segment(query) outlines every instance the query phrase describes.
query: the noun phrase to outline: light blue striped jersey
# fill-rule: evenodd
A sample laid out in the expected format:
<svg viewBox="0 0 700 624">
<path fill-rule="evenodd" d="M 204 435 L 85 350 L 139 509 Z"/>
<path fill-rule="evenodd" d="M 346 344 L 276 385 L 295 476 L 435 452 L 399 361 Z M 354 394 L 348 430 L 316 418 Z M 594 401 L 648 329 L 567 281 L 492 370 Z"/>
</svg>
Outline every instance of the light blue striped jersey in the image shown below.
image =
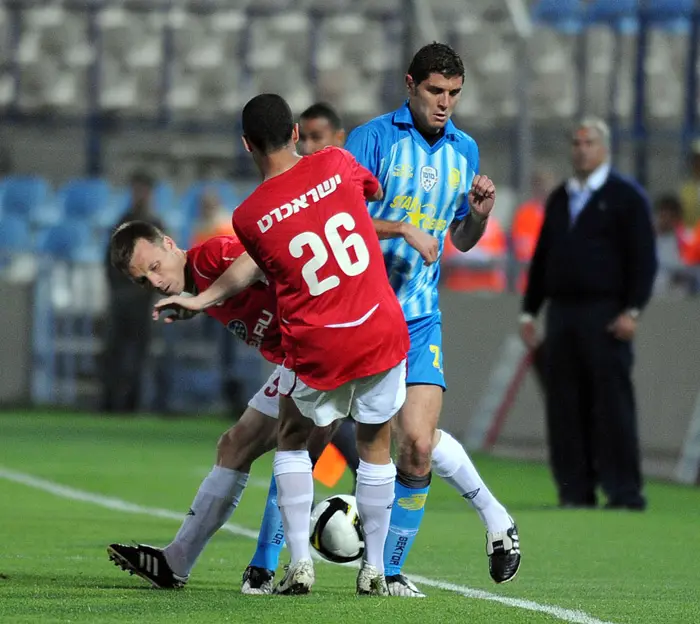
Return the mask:
<svg viewBox="0 0 700 624">
<path fill-rule="evenodd" d="M 384 199 L 368 204 L 372 218 L 399 221 L 408 221 L 438 238 L 441 257 L 447 230 L 453 221 L 463 219 L 468 211 L 467 194 L 479 167 L 479 156 L 477 144 L 470 136 L 460 130 L 450 121 L 446 124 L 444 135 L 431 147 L 414 125 L 407 102 L 395 111 L 376 118 L 352 131 L 345 146 L 361 164 L 370 170 L 379 180 L 384 190 Z M 438 301 L 439 261 L 426 267 L 419 254 L 401 238 L 381 240 L 388 274 L 407 320 L 430 315 L 439 312 Z"/>
</svg>

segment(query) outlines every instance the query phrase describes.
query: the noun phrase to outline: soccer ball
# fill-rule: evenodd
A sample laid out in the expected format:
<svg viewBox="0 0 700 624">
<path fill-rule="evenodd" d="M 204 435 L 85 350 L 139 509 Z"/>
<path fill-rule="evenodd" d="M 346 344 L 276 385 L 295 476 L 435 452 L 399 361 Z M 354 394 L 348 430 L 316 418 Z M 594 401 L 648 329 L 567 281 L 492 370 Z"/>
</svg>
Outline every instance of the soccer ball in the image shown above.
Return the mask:
<svg viewBox="0 0 700 624">
<path fill-rule="evenodd" d="M 313 547 L 323 559 L 335 563 L 347 563 L 355 561 L 361 558 L 364 552 L 364 540 L 361 522 L 357 509 L 357 503 L 355 497 L 350 495 L 335 495 L 320 502 L 312 509 L 310 531 L 310 542 Z"/>
</svg>

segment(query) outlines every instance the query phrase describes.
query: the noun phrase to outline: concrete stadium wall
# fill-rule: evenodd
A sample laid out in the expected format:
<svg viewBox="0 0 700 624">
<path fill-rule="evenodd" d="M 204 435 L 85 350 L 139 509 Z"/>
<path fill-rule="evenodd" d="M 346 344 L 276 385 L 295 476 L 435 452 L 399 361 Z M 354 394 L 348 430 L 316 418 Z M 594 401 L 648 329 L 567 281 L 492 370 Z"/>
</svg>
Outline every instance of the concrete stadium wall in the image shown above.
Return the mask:
<svg viewBox="0 0 700 624">
<path fill-rule="evenodd" d="M 488 447 L 484 438 L 485 430 L 492 426 L 525 351 L 515 336 L 520 301 L 516 296 L 479 297 L 443 291 L 441 302 L 443 313 L 445 371 L 448 385 L 442 423 L 473 449 Z M 665 478 L 675 478 L 683 447 L 691 427 L 700 389 L 700 367 L 696 361 L 700 352 L 700 332 L 697 325 L 698 305 L 696 301 L 655 301 L 644 314 L 636 346 L 635 382 L 639 413 L 639 425 L 645 473 Z M 528 371 L 518 388 L 492 451 L 501 455 L 546 461 L 546 446 L 543 399 L 532 373 Z M 685 451 L 697 454 L 689 441 Z"/>
<path fill-rule="evenodd" d="M 31 336 L 33 288 L 31 284 L 18 284 L 0 280 L 0 300 L 3 306 L 2 323 L 0 323 L 0 406 L 8 405 L 25 404 L 29 401 L 30 393 L 31 356 L 32 350 Z"/>
</svg>

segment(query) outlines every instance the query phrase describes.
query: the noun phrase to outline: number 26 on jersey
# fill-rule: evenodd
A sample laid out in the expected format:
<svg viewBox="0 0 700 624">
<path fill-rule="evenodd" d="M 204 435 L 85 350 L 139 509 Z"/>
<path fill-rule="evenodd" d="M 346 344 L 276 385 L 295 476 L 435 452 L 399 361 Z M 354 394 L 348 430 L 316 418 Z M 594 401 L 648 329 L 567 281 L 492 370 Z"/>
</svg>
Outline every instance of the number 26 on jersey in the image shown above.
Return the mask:
<svg viewBox="0 0 700 624">
<path fill-rule="evenodd" d="M 340 270 L 346 275 L 352 277 L 362 274 L 368 267 L 370 258 L 368 249 L 361 235 L 356 232 L 352 232 L 357 224 L 350 213 L 343 212 L 330 217 L 324 227 L 324 233 L 323 237 L 314 232 L 308 231 L 296 235 L 289 243 L 289 252 L 295 258 L 302 258 L 307 246 L 311 252 L 312 256 L 302 267 L 302 276 L 307 285 L 312 296 L 318 296 L 340 285 L 340 279 L 339 275 L 331 275 L 319 281 L 318 272 L 329 260 L 329 250 L 335 259 Z M 343 238 L 340 233 L 341 228 L 350 234 Z M 351 259 L 349 251 L 354 250 L 355 260 Z"/>
</svg>

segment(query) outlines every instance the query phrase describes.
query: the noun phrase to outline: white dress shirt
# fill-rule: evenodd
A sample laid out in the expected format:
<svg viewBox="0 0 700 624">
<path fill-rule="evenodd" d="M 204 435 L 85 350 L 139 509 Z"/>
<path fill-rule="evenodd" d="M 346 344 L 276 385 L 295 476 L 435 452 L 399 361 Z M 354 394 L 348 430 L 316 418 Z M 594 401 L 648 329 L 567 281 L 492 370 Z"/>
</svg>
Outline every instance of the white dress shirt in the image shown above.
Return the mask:
<svg viewBox="0 0 700 624">
<path fill-rule="evenodd" d="M 569 203 L 570 221 L 572 227 L 575 224 L 576 220 L 590 199 L 593 193 L 601 188 L 605 184 L 611 169 L 609 162 L 605 162 L 593 171 L 586 180 L 582 182 L 574 177 L 570 178 L 567 182 L 566 186 L 569 198 Z"/>
</svg>

